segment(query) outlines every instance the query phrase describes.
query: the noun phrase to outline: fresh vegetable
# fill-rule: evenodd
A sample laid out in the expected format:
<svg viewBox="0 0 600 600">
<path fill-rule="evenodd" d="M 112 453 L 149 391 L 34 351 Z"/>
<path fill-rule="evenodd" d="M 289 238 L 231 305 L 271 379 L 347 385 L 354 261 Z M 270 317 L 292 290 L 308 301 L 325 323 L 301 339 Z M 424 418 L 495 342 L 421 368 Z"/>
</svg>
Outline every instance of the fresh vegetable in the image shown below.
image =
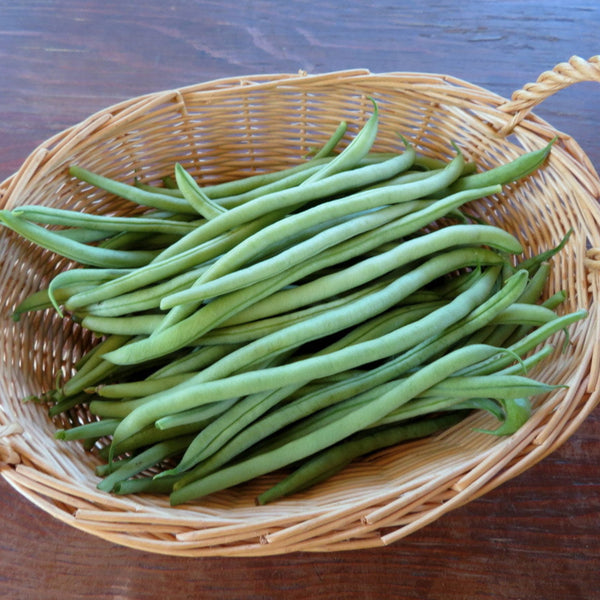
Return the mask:
<svg viewBox="0 0 600 600">
<path fill-rule="evenodd" d="M 458 150 L 448 162 L 421 155 L 400 135 L 397 153 L 380 153 L 375 150 L 380 115 L 376 103 L 372 114 L 353 139 L 338 151 L 348 130 L 344 121 L 321 148 L 297 166 L 205 187 L 179 163 L 162 185 L 119 182 L 73 164 L 70 175 L 133 204 L 129 217 L 94 214 L 31 205 L 0 211 L 0 223 L 41 246 L 75 262 L 15 308 L 14 319 L 24 319 L 30 311 L 54 310 L 95 333 L 98 341 L 76 364 L 74 374 L 34 400 L 47 403 L 51 417 L 88 413 L 91 422 L 59 430 L 56 437 L 67 442 L 78 440 L 107 460 L 97 471 L 100 490 L 117 493 L 169 493 L 172 504 L 188 502 L 266 474 L 287 470 L 280 483 L 259 495 L 258 503 L 271 502 L 326 480 L 361 455 L 453 427 L 474 411 L 485 411 L 500 423 L 481 435 L 511 435 L 529 419 L 536 396 L 560 389 L 563 382 L 537 381 L 529 370 L 554 355 L 555 336 L 587 315 L 583 310 L 560 315 L 564 292 L 543 298 L 553 256 L 568 242 L 568 234 L 553 247 L 525 259 L 520 241 L 502 228 L 471 218 L 465 206 L 484 197 L 501 203 L 503 186 L 528 176 L 542 165 L 554 143 L 492 169 L 478 171 Z"/>
</svg>

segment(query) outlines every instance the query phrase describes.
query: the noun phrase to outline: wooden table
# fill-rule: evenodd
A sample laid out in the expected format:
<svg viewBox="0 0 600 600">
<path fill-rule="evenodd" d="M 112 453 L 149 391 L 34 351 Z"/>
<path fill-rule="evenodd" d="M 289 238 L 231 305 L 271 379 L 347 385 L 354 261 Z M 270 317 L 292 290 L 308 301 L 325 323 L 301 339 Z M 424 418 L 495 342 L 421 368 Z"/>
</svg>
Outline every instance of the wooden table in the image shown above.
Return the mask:
<svg viewBox="0 0 600 600">
<path fill-rule="evenodd" d="M 305 70 L 314 73 L 364 66 L 375 72 L 408 71 L 448 73 L 506 96 L 572 55 L 588 58 L 599 53 L 600 6 L 596 0 L 581 0 L 573 7 L 558 1 L 519 2 L 426 0 L 419 2 L 324 0 L 317 2 L 150 0 L 140 3 L 109 0 L 4 0 L 0 5 L 0 180 L 12 174 L 38 143 L 101 108 L 131 96 L 225 76 Z M 600 467 L 600 418 L 597 410 L 565 445 L 535 467 L 486 496 L 451 513 L 404 540 L 382 549 L 325 554 L 301 554 L 251 559 L 233 558 L 186 559 L 147 554 L 112 545 L 56 521 L 18 495 L 0 477 L 0 503 L 3 521 L 0 536 L 0 597 L 10 599 L 63 599 L 245 598 L 384 599 L 496 600 L 600 599 Z M 596 165 L 600 165 L 598 88 L 585 82 L 546 100 L 535 112 L 576 139 Z"/>
</svg>

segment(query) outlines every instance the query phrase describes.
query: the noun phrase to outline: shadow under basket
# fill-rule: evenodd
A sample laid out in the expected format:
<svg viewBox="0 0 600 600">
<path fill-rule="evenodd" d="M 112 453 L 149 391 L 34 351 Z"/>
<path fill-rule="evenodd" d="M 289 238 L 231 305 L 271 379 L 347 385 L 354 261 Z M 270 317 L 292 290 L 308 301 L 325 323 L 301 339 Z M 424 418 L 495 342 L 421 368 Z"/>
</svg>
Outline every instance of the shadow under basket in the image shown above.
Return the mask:
<svg viewBox="0 0 600 600">
<path fill-rule="evenodd" d="M 171 508 L 167 496 L 115 496 L 97 490 L 96 457 L 77 444 L 54 440 L 56 427 L 41 406 L 21 400 L 52 386 L 56 372 L 70 373 L 75 362 L 93 342 L 89 332 L 50 311 L 28 314 L 15 324 L 9 314 L 24 297 L 45 285 L 70 263 L 28 243 L 7 231 L 0 232 L 0 274 L 2 366 L 0 376 L 0 445 L 3 477 L 19 492 L 56 519 L 115 543 L 149 552 L 186 556 L 256 556 L 302 551 L 326 552 L 382 546 L 396 541 L 524 471 L 564 443 L 598 404 L 600 353 L 598 297 L 600 248 L 600 179 L 579 144 L 530 112 L 542 99 L 577 81 L 600 81 L 600 60 L 573 57 L 516 92 L 510 101 L 481 88 L 447 76 L 416 73 L 374 74 L 364 69 L 315 75 L 303 73 L 225 79 L 138 97 L 105 109 L 48 140 L 31 154 L 19 171 L 0 185 L 0 208 L 13 208 L 24 203 L 125 212 L 125 202 L 69 177 L 68 166 L 73 163 L 120 181 L 158 183 L 179 162 L 205 185 L 300 163 L 311 148 L 324 142 L 342 119 L 358 130 L 372 111 L 371 97 L 379 104 L 380 126 L 374 150 L 397 151 L 400 132 L 424 155 L 445 159 L 454 155 L 453 142 L 480 168 L 491 168 L 558 138 L 544 167 L 496 197 L 474 203 L 473 211 L 517 235 L 529 256 L 556 245 L 570 228 L 574 230 L 565 248 L 554 259 L 547 295 L 565 289 L 568 297 L 561 311 L 588 310 L 590 316 L 571 327 L 567 349 L 561 347 L 564 335 L 557 336 L 557 351 L 534 372 L 538 380 L 568 385 L 538 398 L 530 420 L 512 436 L 500 437 L 474 431 L 475 427 L 495 427 L 489 416 L 475 413 L 457 426 L 432 437 L 381 451 L 356 462 L 323 484 L 272 504 L 255 506 L 255 496 L 274 482 L 274 476 L 267 476 L 185 505 Z"/>
</svg>

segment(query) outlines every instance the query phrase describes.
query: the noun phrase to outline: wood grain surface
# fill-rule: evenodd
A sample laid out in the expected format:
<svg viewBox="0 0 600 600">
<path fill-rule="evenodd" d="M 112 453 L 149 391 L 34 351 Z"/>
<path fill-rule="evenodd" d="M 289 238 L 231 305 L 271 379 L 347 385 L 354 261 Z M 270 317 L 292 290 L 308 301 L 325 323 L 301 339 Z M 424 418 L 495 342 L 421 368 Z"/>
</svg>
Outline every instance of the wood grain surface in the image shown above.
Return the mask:
<svg viewBox="0 0 600 600">
<path fill-rule="evenodd" d="M 374 72 L 411 71 L 444 73 L 481 85 L 505 97 L 574 54 L 586 58 L 599 54 L 600 6 L 596 0 L 582 0 L 571 6 L 561 0 L 530 2 L 424 0 L 420 2 L 328 0 L 318 2 L 255 0 L 218 1 L 4 0 L 0 3 L 0 181 L 15 171 L 40 142 L 102 108 L 132 96 L 226 76 L 306 70 L 309 74 L 363 66 Z M 0 598 L 81 600 L 183 598 L 342 600 L 346 599 L 519 600 L 593 600 L 600 597 L 600 418 L 597 410 L 559 450 L 514 480 L 393 545 L 382 549 L 322 554 L 298 554 L 260 558 L 186 559 L 147 554 L 110 544 L 50 518 L 0 479 Z M 600 86 L 582 82 L 547 99 L 534 112 L 577 140 L 595 165 L 600 168 Z"/>
</svg>

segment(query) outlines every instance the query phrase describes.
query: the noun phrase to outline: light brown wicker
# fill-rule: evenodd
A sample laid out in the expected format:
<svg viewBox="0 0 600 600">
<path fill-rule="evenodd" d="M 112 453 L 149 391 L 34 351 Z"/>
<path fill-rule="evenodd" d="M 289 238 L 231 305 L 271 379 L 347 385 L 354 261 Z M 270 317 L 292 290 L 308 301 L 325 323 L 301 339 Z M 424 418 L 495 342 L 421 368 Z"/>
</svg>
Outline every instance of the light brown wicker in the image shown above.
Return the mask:
<svg viewBox="0 0 600 600">
<path fill-rule="evenodd" d="M 72 180 L 65 169 L 72 162 L 117 179 L 157 182 L 179 161 L 206 184 L 255 172 L 280 168 L 302 160 L 308 148 L 322 142 L 342 118 L 358 129 L 370 111 L 369 95 L 379 101 L 381 120 L 377 149 L 396 149 L 398 131 L 408 137 L 421 152 L 446 159 L 453 154 L 451 140 L 482 167 L 493 166 L 558 137 L 546 166 L 521 184 L 509 186 L 501 197 L 476 204 L 478 212 L 514 232 L 532 253 L 556 244 L 570 227 L 575 232 L 555 263 L 548 294 L 565 287 L 569 296 L 565 310 L 588 308 L 589 317 L 572 328 L 569 348 L 535 372 L 543 380 L 569 384 L 539 401 L 529 422 L 513 436 L 501 438 L 471 431 L 474 424 L 493 426 L 482 414 L 436 437 L 383 452 L 355 464 L 323 485 L 272 505 L 254 506 L 255 494 L 272 480 L 268 477 L 175 509 L 162 497 L 116 497 L 96 491 L 95 458 L 76 445 L 53 440 L 54 425 L 39 407 L 20 400 L 47 387 L 59 367 L 68 375 L 74 361 L 91 342 L 88 333 L 48 311 L 30 316 L 15 324 L 7 316 L 19 300 L 44 284 L 67 263 L 2 231 L 0 273 L 2 369 L 0 376 L 0 445 L 3 476 L 15 489 L 53 516 L 77 528 L 119 544 L 149 552 L 195 556 L 253 556 L 302 551 L 330 551 L 374 547 L 392 543 L 522 472 L 565 442 L 598 403 L 600 352 L 599 278 L 596 272 L 600 261 L 600 179 L 579 144 L 530 112 L 545 97 L 579 80 L 600 81 L 600 57 L 584 60 L 574 56 L 515 93 L 511 102 L 477 86 L 447 76 L 416 73 L 374 74 L 363 69 L 309 76 L 305 73 L 225 79 L 136 98 L 103 110 L 49 140 L 31 154 L 18 172 L 0 185 L 0 206 L 9 208 L 27 202 L 66 207 L 87 207 L 94 202 L 96 210 L 126 210 L 115 198 Z"/>
</svg>

